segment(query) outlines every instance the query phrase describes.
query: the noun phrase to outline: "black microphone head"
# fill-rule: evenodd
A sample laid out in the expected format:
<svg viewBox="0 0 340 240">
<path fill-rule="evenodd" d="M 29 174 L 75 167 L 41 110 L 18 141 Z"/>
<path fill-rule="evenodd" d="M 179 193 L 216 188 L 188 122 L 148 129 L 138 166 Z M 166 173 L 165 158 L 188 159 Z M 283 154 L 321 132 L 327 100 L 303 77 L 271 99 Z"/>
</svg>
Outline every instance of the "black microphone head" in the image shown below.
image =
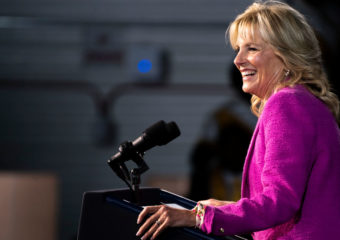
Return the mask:
<svg viewBox="0 0 340 240">
<path fill-rule="evenodd" d="M 164 140 L 157 145 L 162 145 L 166 144 L 176 138 L 181 134 L 179 129 L 176 123 L 172 121 L 173 122 L 169 122 L 166 126 L 166 132 L 168 133 L 164 134 L 167 136 L 163 139 L 161 140 Z"/>
<path fill-rule="evenodd" d="M 151 145 L 164 145 L 171 141 L 180 135 L 180 131 L 176 123 L 174 122 L 166 123 L 162 120 L 161 120 L 145 130 L 144 133 L 145 138 L 149 141 Z"/>
</svg>

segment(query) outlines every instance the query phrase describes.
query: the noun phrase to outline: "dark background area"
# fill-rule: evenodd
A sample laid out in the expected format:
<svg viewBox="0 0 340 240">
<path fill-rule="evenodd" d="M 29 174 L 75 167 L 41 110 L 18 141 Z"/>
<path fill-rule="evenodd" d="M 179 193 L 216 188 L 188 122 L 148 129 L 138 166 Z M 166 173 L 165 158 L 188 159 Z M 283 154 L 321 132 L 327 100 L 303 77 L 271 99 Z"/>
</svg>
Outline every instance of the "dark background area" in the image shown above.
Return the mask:
<svg viewBox="0 0 340 240">
<path fill-rule="evenodd" d="M 183 1 L 127 0 L 67 0 L 2 0 L 0 11 L 0 165 L 1 173 L 46 173 L 54 176 L 58 183 L 55 187 L 56 196 L 55 215 L 57 221 L 54 239 L 71 240 L 76 236 L 83 191 L 126 187 L 106 164 L 107 159 L 116 152 L 121 142 L 135 139 L 146 128 L 158 120 L 176 121 L 182 131 L 181 136 L 166 146 L 155 148 L 147 152 L 145 159 L 151 169 L 142 178 L 142 186 L 157 186 L 186 196 L 190 183 L 190 154 L 195 143 L 205 131 L 204 124 L 217 107 L 230 104 L 245 123 L 252 127 L 256 119 L 250 114 L 249 107 L 241 101 L 233 88 L 229 73 L 234 54 L 226 43 L 224 34 L 229 22 L 252 2 L 247 0 L 189 0 Z M 339 93 L 339 83 L 335 74 L 339 57 L 339 4 L 332 1 L 287 1 L 305 14 L 317 32 L 323 49 L 325 66 L 334 89 Z M 147 74 L 140 74 L 136 66 L 140 58 L 150 59 L 153 63 L 152 71 Z M 38 197 L 43 198 L 46 192 L 41 192 Z"/>
</svg>

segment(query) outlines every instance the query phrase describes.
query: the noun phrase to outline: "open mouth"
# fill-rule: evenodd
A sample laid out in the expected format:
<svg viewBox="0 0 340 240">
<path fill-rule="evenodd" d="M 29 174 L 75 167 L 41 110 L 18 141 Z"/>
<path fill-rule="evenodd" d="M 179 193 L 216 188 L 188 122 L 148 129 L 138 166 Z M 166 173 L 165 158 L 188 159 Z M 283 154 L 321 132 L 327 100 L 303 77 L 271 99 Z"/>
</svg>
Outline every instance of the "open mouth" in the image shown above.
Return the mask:
<svg viewBox="0 0 340 240">
<path fill-rule="evenodd" d="M 244 77 L 253 76 L 256 74 L 256 71 L 245 71 L 243 72 L 242 73 L 243 78 Z"/>
<path fill-rule="evenodd" d="M 256 74 L 256 71 L 245 71 L 243 72 L 242 73 L 242 77 L 245 78 L 253 76 Z"/>
</svg>

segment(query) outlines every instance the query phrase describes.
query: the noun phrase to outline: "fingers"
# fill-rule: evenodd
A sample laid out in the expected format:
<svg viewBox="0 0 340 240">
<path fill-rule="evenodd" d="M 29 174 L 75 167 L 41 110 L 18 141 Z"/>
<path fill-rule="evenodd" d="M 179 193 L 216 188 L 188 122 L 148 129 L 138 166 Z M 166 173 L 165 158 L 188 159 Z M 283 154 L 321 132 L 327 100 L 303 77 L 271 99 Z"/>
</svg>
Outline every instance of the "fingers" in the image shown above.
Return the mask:
<svg viewBox="0 0 340 240">
<path fill-rule="evenodd" d="M 152 214 L 143 224 L 139 229 L 135 236 L 137 236 L 141 235 L 143 233 L 150 227 L 149 231 L 144 235 L 142 239 L 146 239 L 152 232 L 154 232 L 157 227 L 159 227 L 160 222 L 155 223 L 159 218 L 161 214 L 157 211 L 163 206 L 148 206 L 150 207 L 145 207 L 141 213 L 139 215 L 137 220 L 137 224 L 140 224 L 145 217 L 149 214 L 151 213 Z"/>
<path fill-rule="evenodd" d="M 143 237 L 140 239 L 146 239 L 150 237 L 152 235 L 152 240 L 156 237 L 167 227 L 166 214 L 164 214 L 164 210 L 165 206 L 152 206 L 150 207 L 146 207 L 140 214 L 137 221 L 138 225 L 141 221 L 142 223 L 143 218 L 149 214 L 149 213 L 153 213 L 143 224 L 139 229 L 136 235 L 136 236 L 140 236 L 144 233 Z"/>
<path fill-rule="evenodd" d="M 148 239 L 151 235 L 151 240 L 156 238 L 167 226 L 166 227 L 166 222 L 164 221 L 160 218 L 161 219 L 156 220 L 146 233 L 143 235 L 141 239 L 143 240 Z"/>
<path fill-rule="evenodd" d="M 161 206 L 147 206 L 149 207 L 145 207 L 139 215 L 137 219 L 137 224 L 140 224 L 145 217 L 147 215 L 151 213 L 153 213 L 157 211 L 160 207 Z"/>
<path fill-rule="evenodd" d="M 158 223 L 159 226 L 154 232 L 151 239 L 154 239 L 167 228 L 168 222 L 168 218 L 164 219 L 164 220 L 160 218 L 158 221 L 159 221 L 159 225 Z"/>
<path fill-rule="evenodd" d="M 145 232 L 149 227 L 150 227 L 149 231 L 147 232 L 149 232 L 153 230 L 157 227 L 158 227 L 158 224 L 156 222 L 159 217 L 159 214 L 153 214 L 152 216 L 147 219 L 139 229 L 136 235 L 138 236 Z M 149 234 L 144 234 L 147 235 L 151 235 Z"/>
<path fill-rule="evenodd" d="M 148 239 L 151 235 L 151 239 L 155 238 L 160 234 L 168 227 L 193 226 L 195 226 L 196 220 L 195 213 L 190 210 L 187 210 L 172 208 L 168 206 L 163 205 L 159 206 L 146 207 L 141 213 L 138 218 L 138 223 L 141 223 L 144 218 L 148 217 L 139 229 L 136 235 L 139 236 L 143 235 L 142 239 Z M 153 214 L 151 216 L 147 215 L 151 213 Z"/>
</svg>

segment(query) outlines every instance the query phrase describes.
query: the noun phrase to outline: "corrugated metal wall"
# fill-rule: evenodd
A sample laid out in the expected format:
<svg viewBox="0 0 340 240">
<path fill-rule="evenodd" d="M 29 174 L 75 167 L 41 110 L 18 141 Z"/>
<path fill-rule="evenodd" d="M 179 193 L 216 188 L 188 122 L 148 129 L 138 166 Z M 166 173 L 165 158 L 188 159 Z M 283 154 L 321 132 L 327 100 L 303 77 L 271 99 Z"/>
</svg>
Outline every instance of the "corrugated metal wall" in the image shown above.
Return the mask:
<svg viewBox="0 0 340 240">
<path fill-rule="evenodd" d="M 144 157 L 150 168 L 145 177 L 158 174 L 189 177 L 189 154 L 192 146 L 200 134 L 204 119 L 218 106 L 233 99 L 233 94 L 228 85 L 228 72 L 233 56 L 231 49 L 225 44 L 224 33 L 229 21 L 251 1 L 224 0 L 166 1 L 145 0 L 141 1 L 114 0 L 110 1 L 86 1 L 34 0 L 26 1 L 2 1 L 0 12 L 0 152 L 0 167 L 5 170 L 46 171 L 56 173 L 60 180 L 59 221 L 59 238 L 65 240 L 76 236 L 82 193 L 89 190 L 125 187 L 106 164 L 107 158 L 117 151 L 118 144 L 126 140 L 131 140 L 140 135 L 143 130 L 158 120 L 176 121 L 183 134 L 168 145 L 150 150 Z M 134 85 L 118 91 L 119 96 L 109 94 L 128 83 L 132 83 L 123 57 L 132 46 L 154 46 L 169 52 L 170 72 L 167 84 L 139 88 Z M 107 120 L 114 124 L 114 143 L 100 147 L 98 142 L 109 129 L 105 124 Z M 105 119 L 100 114 L 100 100 L 109 96 L 109 118 Z M 88 53 L 93 51 L 98 54 L 108 52 L 113 54 L 108 59 L 88 58 Z M 248 120 L 248 112 L 243 114 Z"/>
</svg>

